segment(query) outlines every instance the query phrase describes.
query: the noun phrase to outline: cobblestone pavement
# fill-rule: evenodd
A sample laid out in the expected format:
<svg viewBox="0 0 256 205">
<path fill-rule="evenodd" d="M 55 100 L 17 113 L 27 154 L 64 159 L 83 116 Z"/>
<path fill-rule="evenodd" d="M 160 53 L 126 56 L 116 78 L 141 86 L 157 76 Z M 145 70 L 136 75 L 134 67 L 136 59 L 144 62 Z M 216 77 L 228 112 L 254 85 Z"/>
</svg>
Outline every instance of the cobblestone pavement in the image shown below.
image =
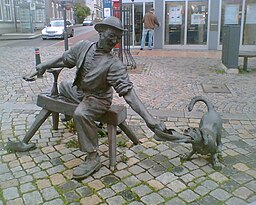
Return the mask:
<svg viewBox="0 0 256 205">
<path fill-rule="evenodd" d="M 118 149 L 117 166 L 115 172 L 109 169 L 107 138 L 100 138 L 100 154 L 103 165 L 100 170 L 82 181 L 72 180 L 72 168 L 80 164 L 86 155 L 77 149 L 76 134 L 69 131 L 68 127 L 60 123 L 60 128 L 57 132 L 52 130 L 50 117 L 39 129 L 31 141 L 37 142 L 37 149 L 28 152 L 9 153 L 3 148 L 8 139 L 22 139 L 41 109 L 35 105 L 38 93 L 49 91 L 52 83 L 51 74 L 47 73 L 45 77 L 34 82 L 26 82 L 20 77 L 35 70 L 34 48 L 29 47 L 15 48 L 1 47 L 0 52 L 0 67 L 1 77 L 0 90 L 1 94 L 0 103 L 1 116 L 0 125 L 0 205 L 5 204 L 9 205 L 22 204 L 28 205 L 41 204 L 48 205 L 75 204 L 113 204 L 150 205 L 161 204 L 178 205 L 187 204 L 210 205 L 217 204 L 238 205 L 249 204 L 256 201 L 256 100 L 256 91 L 255 86 L 256 72 L 236 74 L 226 74 L 221 71 L 221 60 L 220 52 L 214 51 L 170 51 L 166 50 L 140 51 L 133 51 L 135 60 L 143 72 L 139 73 L 134 72 L 130 76 L 138 94 L 152 114 L 164 121 L 168 128 L 174 128 L 182 131 L 189 126 L 197 127 L 201 116 L 206 109 L 203 104 L 197 103 L 192 113 L 187 113 L 187 106 L 191 98 L 196 95 L 203 95 L 210 99 L 224 120 L 223 153 L 223 169 L 219 172 L 213 170 L 207 156 L 195 155 L 192 161 L 180 162 L 180 155 L 192 149 L 189 144 L 176 144 L 168 142 L 157 142 L 152 138 L 153 134 L 146 126 L 142 119 L 129 109 L 127 121 L 139 138 L 141 143 L 135 146 L 122 135 L 118 135 Z M 42 62 L 63 52 L 63 47 L 40 48 Z M 60 80 L 73 78 L 75 69 L 71 70 L 66 69 L 61 73 Z M 255 59 L 249 59 L 249 66 L 256 69 L 256 63 Z M 125 104 L 123 100 L 115 96 L 114 103 L 119 104 Z M 207 85 L 212 88 L 206 92 Z M 239 64 L 243 65 L 240 58 Z"/>
</svg>

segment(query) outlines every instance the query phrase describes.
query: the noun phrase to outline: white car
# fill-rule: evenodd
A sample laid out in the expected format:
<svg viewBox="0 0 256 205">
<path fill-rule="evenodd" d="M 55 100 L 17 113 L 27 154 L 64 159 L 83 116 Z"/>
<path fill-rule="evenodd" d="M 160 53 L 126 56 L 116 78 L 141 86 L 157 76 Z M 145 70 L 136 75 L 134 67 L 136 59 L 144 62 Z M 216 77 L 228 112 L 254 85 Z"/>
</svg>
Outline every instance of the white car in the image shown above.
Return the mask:
<svg viewBox="0 0 256 205">
<path fill-rule="evenodd" d="M 92 19 L 90 18 L 85 18 L 83 22 L 83 26 L 92 26 L 93 24 Z"/>
<path fill-rule="evenodd" d="M 46 26 L 42 31 L 42 38 L 43 40 L 48 39 L 56 38 L 63 39 L 64 37 L 64 20 L 52 20 L 49 25 L 50 26 Z M 74 35 L 74 31 L 73 24 L 68 20 L 66 21 L 67 35 L 69 37 L 73 37 Z"/>
</svg>

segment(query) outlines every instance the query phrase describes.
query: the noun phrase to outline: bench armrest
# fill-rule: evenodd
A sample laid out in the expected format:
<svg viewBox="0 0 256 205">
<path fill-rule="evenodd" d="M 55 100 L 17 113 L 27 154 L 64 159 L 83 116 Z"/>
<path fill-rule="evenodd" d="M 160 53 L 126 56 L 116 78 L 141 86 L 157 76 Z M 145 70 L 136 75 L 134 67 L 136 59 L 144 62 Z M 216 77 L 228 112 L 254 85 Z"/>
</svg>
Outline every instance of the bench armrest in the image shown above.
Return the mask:
<svg viewBox="0 0 256 205">
<path fill-rule="evenodd" d="M 57 80 L 58 82 L 58 77 L 63 68 L 50 68 L 52 69 L 48 69 L 47 72 L 52 73 L 54 77 L 54 80 L 53 85 L 51 90 L 51 94 L 49 95 L 54 96 L 58 96 L 59 93 L 58 88 L 58 84 Z"/>
</svg>

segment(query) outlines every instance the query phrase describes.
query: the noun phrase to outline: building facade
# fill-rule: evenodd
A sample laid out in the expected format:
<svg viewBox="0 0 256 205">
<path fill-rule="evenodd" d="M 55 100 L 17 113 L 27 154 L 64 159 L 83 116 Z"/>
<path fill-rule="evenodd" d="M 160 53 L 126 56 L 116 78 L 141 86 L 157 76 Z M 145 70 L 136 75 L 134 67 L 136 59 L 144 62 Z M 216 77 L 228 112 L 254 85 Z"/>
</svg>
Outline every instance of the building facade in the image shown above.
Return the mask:
<svg viewBox="0 0 256 205">
<path fill-rule="evenodd" d="M 39 29 L 41 29 L 50 22 L 51 19 L 59 19 L 63 18 L 63 7 L 65 1 L 66 15 L 67 19 L 74 23 L 74 12 L 73 8 L 72 3 L 79 2 L 83 5 L 87 5 L 91 10 L 92 18 L 102 20 L 102 0 L 48 0 L 0 0 L 0 35 L 6 33 L 31 33 Z"/>
<path fill-rule="evenodd" d="M 92 0 L 94 1 L 94 5 L 93 18 L 95 21 L 99 21 L 103 19 L 103 0 Z"/>
<path fill-rule="evenodd" d="M 75 2 L 80 3 L 83 5 L 88 7 L 89 9 L 90 7 L 91 15 L 92 20 L 102 20 L 103 10 L 103 0 L 75 0 Z"/>
<path fill-rule="evenodd" d="M 256 0 L 122 0 L 122 8 L 129 11 L 129 18 L 121 20 L 126 21 L 128 20 L 131 27 L 129 30 L 131 38 L 131 46 L 135 47 L 140 45 L 142 29 L 143 29 L 142 19 L 145 13 L 154 7 L 161 26 L 155 29 L 154 44 L 154 48 L 187 49 L 197 49 L 222 50 L 222 41 L 223 27 L 226 25 L 236 25 L 240 27 L 240 50 L 256 50 Z M 43 28 L 52 18 L 62 18 L 62 6 L 60 0 L 0 0 L 0 34 L 14 32 L 33 32 L 34 30 Z M 91 9 L 92 18 L 95 20 L 101 20 L 103 17 L 103 0 L 75 0 L 71 2 L 81 1 Z M 74 18 L 72 6 L 67 9 L 67 19 L 72 21 Z"/>
<path fill-rule="evenodd" d="M 142 19 L 145 13 L 153 6 L 161 26 L 155 30 L 154 43 L 154 48 L 192 49 L 222 50 L 222 40 L 223 26 L 228 25 L 236 25 L 240 27 L 240 50 L 252 50 L 256 51 L 256 0 L 133 0 L 122 0 L 123 4 L 123 8 L 131 11 L 130 23 L 132 26 L 131 32 L 132 40 L 132 46 L 140 46 L 140 40 L 143 26 Z"/>
<path fill-rule="evenodd" d="M 43 0 L 30 1 L 28 0 L 0 0 L 0 34 L 8 32 L 30 32 L 34 31 L 37 27 L 43 27 L 45 22 L 45 1 Z"/>
</svg>

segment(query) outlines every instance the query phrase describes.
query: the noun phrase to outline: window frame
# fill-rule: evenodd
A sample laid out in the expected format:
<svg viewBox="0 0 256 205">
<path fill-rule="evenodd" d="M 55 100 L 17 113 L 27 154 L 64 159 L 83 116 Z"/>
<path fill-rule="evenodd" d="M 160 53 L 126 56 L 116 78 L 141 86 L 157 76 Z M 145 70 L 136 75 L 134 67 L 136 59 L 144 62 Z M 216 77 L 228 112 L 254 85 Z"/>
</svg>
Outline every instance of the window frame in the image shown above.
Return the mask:
<svg viewBox="0 0 256 205">
<path fill-rule="evenodd" d="M 3 5 L 0 1 L 0 21 L 3 21 Z"/>
<path fill-rule="evenodd" d="M 5 20 L 8 21 L 12 21 L 12 13 L 11 0 L 4 0 L 4 6 L 5 14 L 4 12 L 5 16 Z"/>
</svg>

